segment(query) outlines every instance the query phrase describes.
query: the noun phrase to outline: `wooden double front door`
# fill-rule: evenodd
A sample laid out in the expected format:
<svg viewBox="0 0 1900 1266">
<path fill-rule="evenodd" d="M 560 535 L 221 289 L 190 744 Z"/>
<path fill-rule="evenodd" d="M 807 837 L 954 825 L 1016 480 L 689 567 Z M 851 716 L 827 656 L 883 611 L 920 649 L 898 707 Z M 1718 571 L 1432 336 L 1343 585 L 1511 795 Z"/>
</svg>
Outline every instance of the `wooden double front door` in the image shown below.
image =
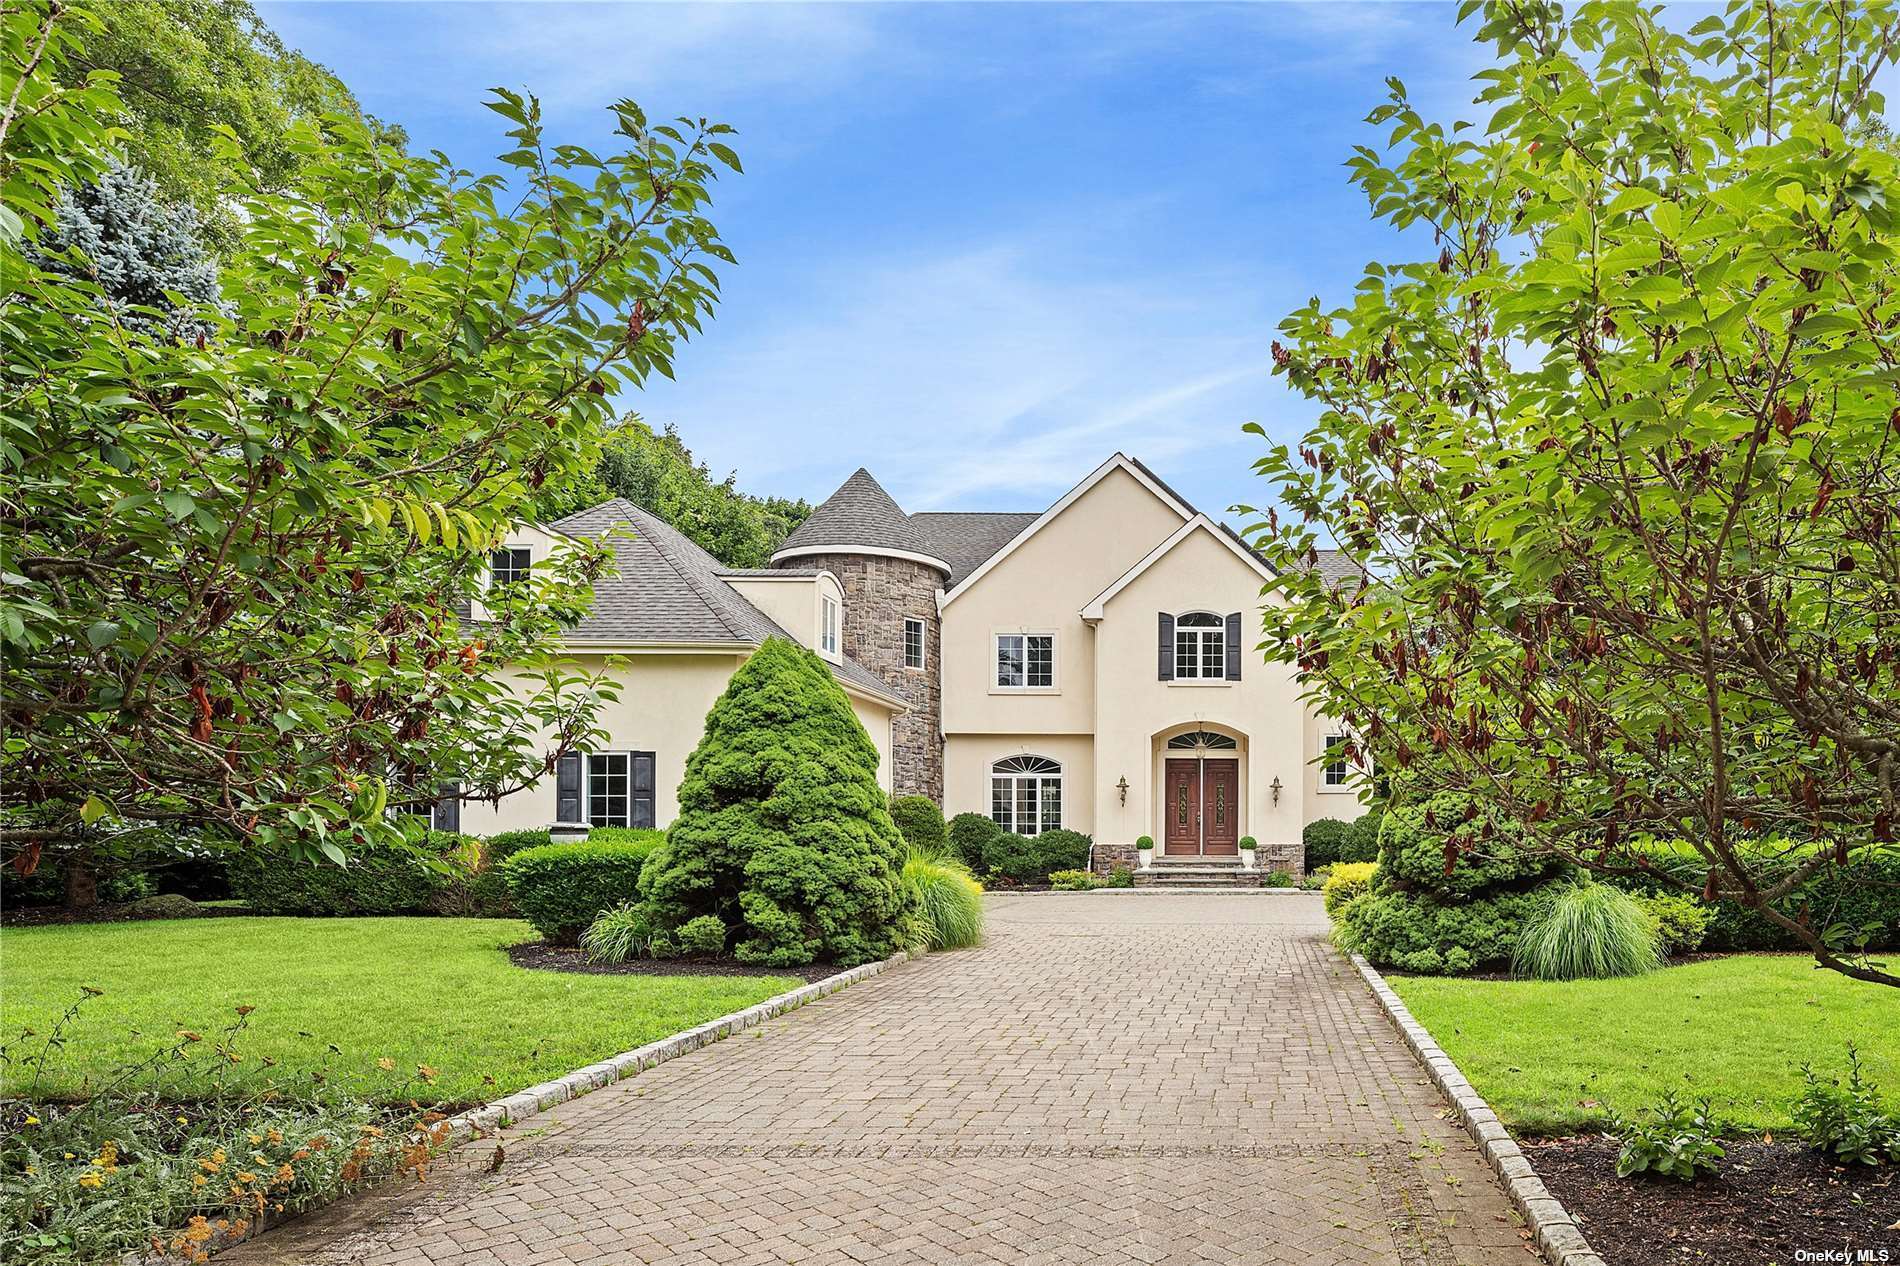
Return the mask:
<svg viewBox="0 0 1900 1266">
<path fill-rule="evenodd" d="M 1195 855 L 1237 857 L 1239 831 L 1238 759 L 1230 758 L 1168 758 L 1165 763 L 1165 801 L 1164 856 Z"/>
</svg>

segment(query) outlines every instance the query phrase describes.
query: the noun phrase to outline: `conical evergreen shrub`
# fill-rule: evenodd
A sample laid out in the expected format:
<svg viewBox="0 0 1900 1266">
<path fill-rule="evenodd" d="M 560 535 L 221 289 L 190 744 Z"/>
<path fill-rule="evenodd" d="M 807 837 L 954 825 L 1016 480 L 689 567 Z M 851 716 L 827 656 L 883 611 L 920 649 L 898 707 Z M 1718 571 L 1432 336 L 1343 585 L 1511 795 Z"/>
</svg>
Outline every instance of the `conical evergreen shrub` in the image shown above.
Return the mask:
<svg viewBox="0 0 1900 1266">
<path fill-rule="evenodd" d="M 704 737 L 688 761 L 679 792 L 680 810 L 663 847 L 648 860 L 639 883 L 658 952 L 663 952 L 686 921 L 713 914 L 729 929 L 727 948 L 743 961 L 792 966 L 826 958 L 843 966 L 884 957 L 917 940 L 915 898 L 899 879 L 906 851 L 877 780 L 877 752 L 822 659 L 784 639 L 770 639 L 737 671 L 707 717 Z"/>
</svg>

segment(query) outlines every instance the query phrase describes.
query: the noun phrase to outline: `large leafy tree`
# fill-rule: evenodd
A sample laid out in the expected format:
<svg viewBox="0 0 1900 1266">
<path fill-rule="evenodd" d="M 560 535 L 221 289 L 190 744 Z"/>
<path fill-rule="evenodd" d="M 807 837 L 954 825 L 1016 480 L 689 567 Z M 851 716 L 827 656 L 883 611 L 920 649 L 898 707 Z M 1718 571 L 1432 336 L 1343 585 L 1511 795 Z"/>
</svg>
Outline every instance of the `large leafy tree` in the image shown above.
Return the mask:
<svg viewBox="0 0 1900 1266">
<path fill-rule="evenodd" d="M 710 260 L 731 258 L 704 213 L 717 162 L 737 166 L 717 124 L 650 125 L 632 101 L 613 108 L 623 151 L 605 155 L 546 141 L 535 101 L 499 91 L 487 104 L 510 124 L 509 177 L 472 177 L 441 156 L 414 158 L 348 113 L 297 121 L 283 139 L 297 160 L 283 190 L 269 190 L 228 137 L 219 158 L 241 229 L 222 266 L 223 307 L 198 306 L 203 332 L 178 337 L 157 312 L 101 302 L 103 281 L 69 242 L 60 267 L 42 266 L 64 191 L 97 182 L 115 159 L 119 105 L 109 73 L 73 85 L 71 62 L 102 27 L 96 11 L 44 1 L 10 7 L 0 19 L 0 331 L 9 353 L 0 375 L 0 671 L 0 839 L 23 872 L 50 850 L 104 849 L 147 834 L 206 828 L 244 843 L 340 857 L 356 845 L 401 842 L 384 809 L 405 788 L 453 776 L 471 797 L 507 794 L 595 735 L 593 709 L 609 688 L 553 660 L 561 621 L 579 612 L 598 553 L 572 549 L 523 584 L 481 592 L 486 552 L 544 484 L 592 470 L 613 389 L 663 369 L 715 300 Z"/>
<path fill-rule="evenodd" d="M 1816 872 L 1892 846 L 1900 804 L 1900 296 L 1895 264 L 1895 159 L 1867 128 L 1884 107 L 1873 85 L 1896 51 L 1896 16 L 1883 6 L 1743 4 L 1678 29 L 1651 6 L 1466 3 L 1497 60 L 1479 76 L 1488 123 L 1447 127 L 1421 117 L 1398 82 L 1370 120 L 1391 129 L 1386 153 L 1361 148 L 1348 167 L 1378 216 L 1427 249 L 1405 262 L 1369 265 L 1351 303 L 1307 306 L 1285 321 L 1276 367 L 1321 413 L 1298 446 L 1275 446 L 1259 464 L 1283 504 L 1259 530 L 1295 600 L 1266 630 L 1269 651 L 1298 663 L 1323 706 L 1350 721 L 1375 759 L 1404 766 L 1429 755 L 1447 789 L 1476 793 L 1444 845 L 1447 871 L 1485 853 L 1501 819 L 1517 820 L 1545 846 L 1607 870 L 1645 868 L 1640 836 L 1687 837 L 1707 868 L 1683 886 L 1747 905 L 1800 938 L 1827 965 L 1872 982 L 1900 979 L 1856 950 L 1866 933 L 1799 906 L 1795 893 Z M 1366 584 L 1329 585 L 1309 563 L 1328 536 L 1361 566 Z"/>
<path fill-rule="evenodd" d="M 230 129 L 262 189 L 283 188 L 303 158 L 291 139 L 291 124 L 333 113 L 357 115 L 360 108 L 347 87 L 332 73 L 284 45 L 247 0 L 115 0 L 92 9 L 99 21 L 63 64 L 62 81 L 76 85 L 97 69 L 116 73 L 118 93 L 109 117 L 126 131 L 121 143 L 129 162 L 153 176 L 164 200 L 194 206 L 218 249 L 234 244 L 237 227 L 232 208 L 222 201 L 223 183 L 213 151 L 218 128 Z"/>
<path fill-rule="evenodd" d="M 537 514 L 550 520 L 616 496 L 624 497 L 659 516 L 730 567 L 764 567 L 779 545 L 811 512 L 805 501 L 748 494 L 738 489 L 736 473 L 717 481 L 703 462 L 698 461 L 671 424 L 657 433 L 635 414 L 627 413 L 603 437 L 599 461 L 592 477 L 545 488 L 537 499 Z"/>
</svg>

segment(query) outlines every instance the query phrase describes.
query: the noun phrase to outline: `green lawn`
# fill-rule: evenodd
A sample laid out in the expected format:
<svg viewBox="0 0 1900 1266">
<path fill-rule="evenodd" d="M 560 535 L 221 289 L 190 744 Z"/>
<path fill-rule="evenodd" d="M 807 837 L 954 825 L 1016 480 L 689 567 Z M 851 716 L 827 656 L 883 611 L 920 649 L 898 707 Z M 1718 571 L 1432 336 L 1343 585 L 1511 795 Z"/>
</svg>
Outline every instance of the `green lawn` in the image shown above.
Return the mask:
<svg viewBox="0 0 1900 1266">
<path fill-rule="evenodd" d="M 511 920 L 420 918 L 319 919 L 212 917 L 193 920 L 22 928 L 0 931 L 0 1040 L 18 1045 L 22 1027 L 44 1033 L 85 985 L 105 991 L 83 1008 L 53 1090 L 70 1091 L 80 1078 L 174 1041 L 180 1028 L 214 1036 L 241 1004 L 255 1007 L 239 1049 L 251 1059 L 268 1056 L 292 1072 L 329 1066 L 333 1077 L 385 1091 L 421 1063 L 440 1070 L 435 1095 L 445 1102 L 478 1102 L 505 1094 L 797 987 L 802 981 L 785 977 L 597 976 L 521 969 L 510 964 L 503 947 L 534 938 L 527 924 Z M 396 1077 L 377 1069 L 381 1058 L 395 1062 Z M 17 1072 L 10 1065 L 0 1075 L 16 1090 Z"/>
<path fill-rule="evenodd" d="M 1900 990 L 1852 981 L 1797 956 L 1737 956 L 1685 965 L 1630 979 L 1560 983 L 1388 977 L 1389 983 L 1506 1123 L 1527 1133 L 1560 1132 L 1600 1124 L 1609 1109 L 1632 1115 L 1672 1088 L 1691 1098 L 1706 1094 L 1740 1130 L 1781 1129 L 1789 1126 L 1788 1099 L 1798 1091 L 1803 1060 L 1825 1073 L 1843 1069 L 1847 1040 L 1860 1047 L 1864 1067 L 1894 1102 L 1900 1102 Z"/>
</svg>

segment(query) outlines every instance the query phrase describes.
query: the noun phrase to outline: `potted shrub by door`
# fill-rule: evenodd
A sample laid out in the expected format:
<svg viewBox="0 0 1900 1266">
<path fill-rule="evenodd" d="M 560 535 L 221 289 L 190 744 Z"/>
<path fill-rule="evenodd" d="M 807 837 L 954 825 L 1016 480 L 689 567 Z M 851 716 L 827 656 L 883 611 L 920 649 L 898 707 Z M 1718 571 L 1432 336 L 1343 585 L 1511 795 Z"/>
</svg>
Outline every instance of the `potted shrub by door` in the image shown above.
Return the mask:
<svg viewBox="0 0 1900 1266">
<path fill-rule="evenodd" d="M 1249 870 L 1256 869 L 1256 854 L 1257 842 L 1253 836 L 1243 836 L 1239 842 L 1240 857 L 1244 868 Z"/>
<path fill-rule="evenodd" d="M 1143 834 L 1136 842 L 1138 858 L 1138 864 L 1141 869 L 1151 868 L 1155 845 L 1152 837 Z"/>
</svg>

